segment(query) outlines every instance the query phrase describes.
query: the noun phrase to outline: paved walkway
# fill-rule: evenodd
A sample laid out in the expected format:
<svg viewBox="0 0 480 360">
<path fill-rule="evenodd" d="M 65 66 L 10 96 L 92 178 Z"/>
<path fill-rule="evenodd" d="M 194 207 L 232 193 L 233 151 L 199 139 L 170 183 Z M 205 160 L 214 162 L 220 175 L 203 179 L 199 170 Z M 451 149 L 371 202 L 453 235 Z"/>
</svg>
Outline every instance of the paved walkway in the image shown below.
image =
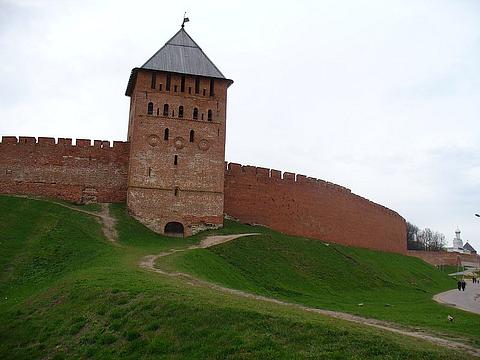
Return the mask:
<svg viewBox="0 0 480 360">
<path fill-rule="evenodd" d="M 470 274 L 473 272 L 477 271 L 479 269 L 473 268 L 469 268 L 463 271 L 457 272 L 456 272 L 448 274 L 450 276 L 458 276 Z"/>
<path fill-rule="evenodd" d="M 473 284 L 472 281 L 467 281 L 465 291 L 459 291 L 456 289 L 450 290 L 436 295 L 432 298 L 438 302 L 446 305 L 451 306 L 467 311 L 478 314 L 480 314 L 480 283 Z"/>
</svg>

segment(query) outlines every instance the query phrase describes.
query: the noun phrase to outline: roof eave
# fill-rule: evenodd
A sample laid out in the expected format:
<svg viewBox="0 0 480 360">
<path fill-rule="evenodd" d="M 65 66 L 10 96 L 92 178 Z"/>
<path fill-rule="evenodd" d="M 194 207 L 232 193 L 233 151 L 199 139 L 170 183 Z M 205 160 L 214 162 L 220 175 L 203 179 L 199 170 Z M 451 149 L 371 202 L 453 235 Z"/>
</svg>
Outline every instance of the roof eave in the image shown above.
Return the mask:
<svg viewBox="0 0 480 360">
<path fill-rule="evenodd" d="M 223 77 L 207 76 L 208 75 L 193 74 L 176 72 L 160 70 L 144 68 L 140 68 L 136 67 L 132 69 L 127 86 L 125 93 L 126 96 L 131 96 L 132 93 L 134 88 L 138 72 L 141 70 L 148 71 L 152 71 L 182 75 L 199 76 L 207 78 L 212 78 L 225 81 L 229 84 L 228 85 L 227 87 L 231 86 L 234 82 L 233 80 Z"/>
<path fill-rule="evenodd" d="M 140 68 L 136 67 L 132 69 L 131 72 L 128 82 L 127 87 L 125 92 L 125 96 L 131 96 L 136 81 L 137 75 L 139 69 Z"/>
</svg>

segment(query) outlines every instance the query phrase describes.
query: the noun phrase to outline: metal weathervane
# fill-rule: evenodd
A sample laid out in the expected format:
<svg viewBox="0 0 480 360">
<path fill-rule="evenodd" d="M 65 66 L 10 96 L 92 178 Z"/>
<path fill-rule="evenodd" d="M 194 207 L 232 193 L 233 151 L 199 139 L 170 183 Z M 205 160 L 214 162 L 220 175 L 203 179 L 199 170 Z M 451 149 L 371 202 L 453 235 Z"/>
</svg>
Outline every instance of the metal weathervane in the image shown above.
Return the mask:
<svg viewBox="0 0 480 360">
<path fill-rule="evenodd" d="M 186 11 L 184 14 L 183 21 L 181 27 L 184 28 L 185 23 L 190 21 L 188 17 L 186 17 Z"/>
</svg>

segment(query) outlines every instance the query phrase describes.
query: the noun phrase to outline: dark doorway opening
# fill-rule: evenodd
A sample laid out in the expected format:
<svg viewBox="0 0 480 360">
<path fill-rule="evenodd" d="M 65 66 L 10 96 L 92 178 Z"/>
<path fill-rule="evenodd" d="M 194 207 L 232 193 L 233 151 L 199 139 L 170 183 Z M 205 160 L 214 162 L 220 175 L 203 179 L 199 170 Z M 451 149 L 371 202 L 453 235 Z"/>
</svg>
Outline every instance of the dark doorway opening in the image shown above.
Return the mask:
<svg viewBox="0 0 480 360">
<path fill-rule="evenodd" d="M 181 223 L 177 222 L 170 222 L 165 225 L 164 232 L 165 235 L 177 237 L 183 237 L 184 235 L 184 227 Z"/>
</svg>

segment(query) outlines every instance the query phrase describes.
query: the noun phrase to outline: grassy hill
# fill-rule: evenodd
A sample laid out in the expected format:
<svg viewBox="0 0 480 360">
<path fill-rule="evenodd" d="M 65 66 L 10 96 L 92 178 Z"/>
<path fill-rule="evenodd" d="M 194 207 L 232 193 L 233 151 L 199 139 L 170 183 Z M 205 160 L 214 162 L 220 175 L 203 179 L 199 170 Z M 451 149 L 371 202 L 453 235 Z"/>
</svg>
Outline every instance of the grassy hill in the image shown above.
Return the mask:
<svg viewBox="0 0 480 360">
<path fill-rule="evenodd" d="M 119 242 L 115 246 L 103 237 L 100 224 L 94 217 L 44 201 L 0 196 L 0 359 L 124 358 L 221 359 L 226 358 L 295 359 L 312 358 L 462 359 L 469 356 L 413 339 L 401 337 L 390 333 L 277 305 L 245 299 L 189 284 L 180 280 L 145 271 L 138 267 L 138 261 L 144 255 L 157 253 L 172 247 L 184 247 L 198 242 L 200 236 L 184 239 L 173 239 L 156 235 L 125 214 L 123 205 L 115 205 L 110 208 L 118 219 Z M 222 259 L 215 251 L 237 244 L 233 242 L 207 251 L 195 251 L 187 254 Z M 232 275 L 240 288 L 245 279 L 235 264 L 231 264 Z M 251 228 L 229 222 L 223 233 L 251 230 Z M 287 286 L 275 281 L 271 294 L 280 294 Z M 269 275 L 257 281 L 253 290 L 260 292 Z M 254 264 L 263 262 L 258 253 L 252 253 Z M 175 259 L 187 265 L 191 260 L 186 257 Z M 289 271 L 298 265 L 285 265 Z M 238 241 L 240 247 L 250 242 Z M 223 262 L 215 267 L 220 270 Z"/>
<path fill-rule="evenodd" d="M 456 336 L 468 337 L 480 345 L 480 316 L 440 305 L 432 300 L 433 295 L 456 287 L 455 280 L 417 258 L 396 254 L 349 247 L 301 238 L 288 236 L 263 229 L 264 234 L 242 238 L 207 249 L 199 249 L 172 255 L 158 260 L 157 266 L 190 273 L 199 278 L 225 286 L 301 304 L 356 314 L 447 333 Z M 457 320 L 452 324 L 445 321 L 450 313 Z"/>
</svg>

